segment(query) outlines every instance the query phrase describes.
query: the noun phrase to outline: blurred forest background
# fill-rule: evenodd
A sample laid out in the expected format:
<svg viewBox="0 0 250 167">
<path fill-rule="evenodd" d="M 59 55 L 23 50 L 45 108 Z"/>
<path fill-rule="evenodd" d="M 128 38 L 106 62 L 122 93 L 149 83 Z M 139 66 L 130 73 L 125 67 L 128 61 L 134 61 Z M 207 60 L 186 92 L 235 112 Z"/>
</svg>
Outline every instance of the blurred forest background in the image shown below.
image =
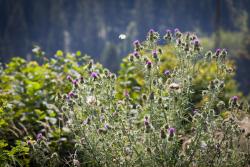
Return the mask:
<svg viewBox="0 0 250 167">
<path fill-rule="evenodd" d="M 152 28 L 164 35 L 166 29 L 173 29 L 177 27 L 182 31 L 192 31 L 201 36 L 204 49 L 215 49 L 219 47 L 225 47 L 238 65 L 236 79 L 239 81 L 241 90 L 246 93 L 249 93 L 250 79 L 250 37 L 249 29 L 250 21 L 249 17 L 250 5 L 250 0 L 145 0 L 0 0 L 0 61 L 5 63 L 9 61 L 11 57 L 18 56 L 26 58 L 27 60 L 34 59 L 31 50 L 34 45 L 39 45 L 46 53 L 46 57 L 52 57 L 58 49 L 64 50 L 68 52 L 74 52 L 78 50 L 91 56 L 96 60 L 102 63 L 113 71 L 118 71 L 121 59 L 131 51 L 132 47 L 131 42 L 136 39 L 143 40 L 146 33 L 151 28 Z M 123 41 L 117 37 L 121 34 L 126 34 L 127 38 Z"/>
</svg>

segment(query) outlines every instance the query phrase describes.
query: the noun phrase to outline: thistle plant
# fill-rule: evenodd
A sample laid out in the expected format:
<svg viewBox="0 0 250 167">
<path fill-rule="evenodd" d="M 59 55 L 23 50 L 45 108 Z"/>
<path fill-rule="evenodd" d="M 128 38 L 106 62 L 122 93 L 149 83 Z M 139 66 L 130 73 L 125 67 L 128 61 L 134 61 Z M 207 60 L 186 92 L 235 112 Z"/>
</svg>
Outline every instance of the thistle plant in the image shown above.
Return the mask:
<svg viewBox="0 0 250 167">
<path fill-rule="evenodd" d="M 140 98 L 131 98 L 133 90 L 125 85 L 122 98 L 118 97 L 117 85 L 119 84 L 115 74 L 106 69 L 97 69 L 91 60 L 86 70 L 89 75 L 80 81 L 70 76 L 66 77 L 74 84 L 72 90 L 63 96 L 62 109 L 64 115 L 65 125 L 71 132 L 74 137 L 75 147 L 71 162 L 72 166 L 198 166 L 246 166 L 249 162 L 250 150 L 249 135 L 242 125 L 238 116 L 246 111 L 247 105 L 236 96 L 232 97 L 229 102 L 222 100 L 225 83 L 225 77 L 231 68 L 226 65 L 227 51 L 223 49 L 203 54 L 201 43 L 195 34 L 189 33 L 182 33 L 179 29 L 167 30 L 163 38 L 167 44 L 175 46 L 178 63 L 173 70 L 165 69 L 163 73 L 160 69 L 162 50 L 158 43 L 161 39 L 159 33 L 151 29 L 147 35 L 146 41 L 142 42 L 137 40 L 133 43 L 135 51 L 127 58 L 136 67 L 132 70 L 141 72 L 145 81 Z M 198 106 L 192 102 L 195 92 L 193 78 L 200 73 L 200 66 L 205 62 L 216 63 L 216 78 L 207 83 L 207 88 L 202 91 L 203 101 Z M 241 145 L 244 139 L 247 149 L 243 150 Z"/>
</svg>

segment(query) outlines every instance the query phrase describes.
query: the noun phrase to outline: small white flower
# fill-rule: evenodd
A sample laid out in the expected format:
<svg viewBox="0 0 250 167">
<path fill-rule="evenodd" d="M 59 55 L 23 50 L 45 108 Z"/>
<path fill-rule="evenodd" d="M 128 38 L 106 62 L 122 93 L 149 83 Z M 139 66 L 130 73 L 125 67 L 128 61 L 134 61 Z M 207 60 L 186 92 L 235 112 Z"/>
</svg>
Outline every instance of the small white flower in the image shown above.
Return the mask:
<svg viewBox="0 0 250 167">
<path fill-rule="evenodd" d="M 206 145 L 205 141 L 201 141 L 201 148 L 205 150 L 207 147 L 207 143 Z"/>
<path fill-rule="evenodd" d="M 123 40 L 126 39 L 126 35 L 124 34 L 120 34 L 119 37 L 119 39 Z"/>
<path fill-rule="evenodd" d="M 178 90 L 180 87 L 180 85 L 176 83 L 171 83 L 169 86 L 170 89 L 174 90 Z"/>
<path fill-rule="evenodd" d="M 95 97 L 93 96 L 88 96 L 86 100 L 86 103 L 90 105 L 95 105 L 96 103 L 97 102 Z"/>
<path fill-rule="evenodd" d="M 40 47 L 39 46 L 35 46 L 32 50 L 33 53 L 38 53 L 40 51 Z"/>
</svg>

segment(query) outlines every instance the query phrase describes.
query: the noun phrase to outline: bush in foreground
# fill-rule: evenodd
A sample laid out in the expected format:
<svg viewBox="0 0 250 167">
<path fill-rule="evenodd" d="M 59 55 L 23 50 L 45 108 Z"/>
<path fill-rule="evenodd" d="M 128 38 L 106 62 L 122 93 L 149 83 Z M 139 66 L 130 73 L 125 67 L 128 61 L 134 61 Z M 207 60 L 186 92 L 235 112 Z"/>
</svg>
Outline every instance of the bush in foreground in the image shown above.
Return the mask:
<svg viewBox="0 0 250 167">
<path fill-rule="evenodd" d="M 205 55 L 201 54 L 201 44 L 196 36 L 189 33 L 183 34 L 177 29 L 172 33 L 169 29 L 163 38 L 169 43 L 174 41 L 177 52 L 176 57 L 177 62 L 175 67 L 170 71 L 166 68 L 163 73 L 160 69 L 162 54 L 162 49 L 158 47 L 157 43 L 160 39 L 160 35 L 153 30 L 149 31 L 146 41 L 142 43 L 138 41 L 133 42 L 135 49 L 133 54 L 129 56 L 129 60 L 139 72 L 143 80 L 143 94 L 138 94 L 139 98 L 132 98 L 133 90 L 124 87 L 122 97 L 117 92 L 116 75 L 106 70 L 98 70 L 91 66 L 87 69 L 89 76 L 82 81 L 74 84 L 73 89 L 66 94 L 62 100 L 62 110 L 64 114 L 65 125 L 75 138 L 75 150 L 68 163 L 75 166 L 201 166 L 248 166 L 250 154 L 249 145 L 250 136 L 247 119 L 242 120 L 238 119 L 248 110 L 248 106 L 237 96 L 232 96 L 227 103 L 222 97 L 225 86 L 225 75 L 231 72 L 231 68 L 226 63 L 227 53 L 226 49 L 219 49 L 214 52 L 209 51 Z M 200 67 L 205 61 L 214 65 L 216 70 L 215 77 L 210 80 L 202 91 L 202 101 L 198 106 L 194 101 L 194 95 L 201 92 L 196 92 L 194 79 L 200 72 Z M 33 147 L 34 153 L 43 153 L 38 147 L 48 141 L 41 133 Z"/>
</svg>

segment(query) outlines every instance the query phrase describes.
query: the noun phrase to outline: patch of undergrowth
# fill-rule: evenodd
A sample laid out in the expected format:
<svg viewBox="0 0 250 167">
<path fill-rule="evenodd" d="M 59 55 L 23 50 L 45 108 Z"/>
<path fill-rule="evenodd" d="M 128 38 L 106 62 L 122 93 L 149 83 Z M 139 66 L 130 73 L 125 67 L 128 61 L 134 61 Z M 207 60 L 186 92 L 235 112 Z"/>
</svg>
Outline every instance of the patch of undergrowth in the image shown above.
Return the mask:
<svg viewBox="0 0 250 167">
<path fill-rule="evenodd" d="M 22 166 L 27 165 L 28 160 L 29 162 L 34 165 L 32 156 L 27 156 L 27 145 L 21 149 L 20 141 L 27 142 L 24 140 L 34 139 L 38 133 L 43 133 L 50 142 L 50 148 L 51 152 L 56 152 L 60 158 L 69 155 L 73 145 L 70 137 L 68 136 L 67 129 L 63 129 L 62 112 L 59 106 L 58 99 L 60 95 L 69 91 L 73 85 L 65 80 L 67 80 L 66 75 L 69 74 L 79 79 L 87 75 L 86 70 L 90 57 L 83 55 L 79 52 L 75 54 L 67 54 L 58 50 L 54 57 L 49 60 L 44 57 L 44 53 L 38 46 L 32 50 L 38 57 L 40 60 L 40 64 L 36 61 L 31 61 L 29 62 L 20 58 L 13 58 L 4 68 L 0 67 L 0 140 L 3 147 L 1 147 L 0 162 L 5 162 L 11 166 L 20 162 L 19 165 Z M 17 148 L 21 153 L 23 148 L 25 151 L 25 159 L 11 150 Z M 102 68 L 100 64 L 96 64 L 96 68 Z M 8 157 L 10 151 L 14 154 Z"/>
</svg>

